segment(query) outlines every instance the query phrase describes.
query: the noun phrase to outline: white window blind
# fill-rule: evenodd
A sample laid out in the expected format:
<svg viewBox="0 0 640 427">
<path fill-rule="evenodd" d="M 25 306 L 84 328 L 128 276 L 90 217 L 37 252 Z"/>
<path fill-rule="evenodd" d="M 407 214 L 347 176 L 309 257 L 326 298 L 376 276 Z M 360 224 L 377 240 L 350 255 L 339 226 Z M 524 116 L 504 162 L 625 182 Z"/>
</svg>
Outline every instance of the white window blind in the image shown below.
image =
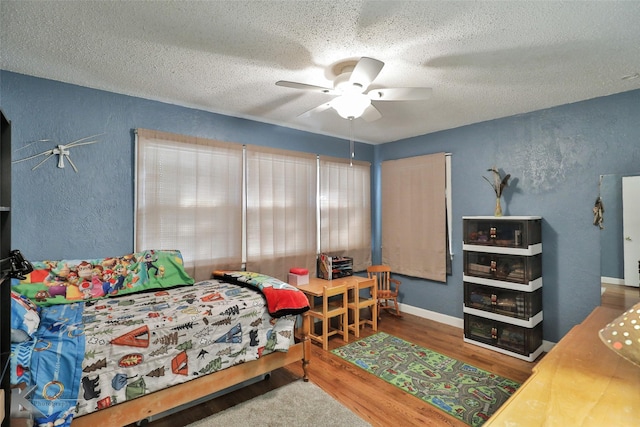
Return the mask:
<svg viewBox="0 0 640 427">
<path fill-rule="evenodd" d="M 411 276 L 446 282 L 446 262 L 447 258 L 446 243 L 445 164 L 445 152 L 430 155 L 413 157 L 383 162 L 381 166 L 382 200 L 382 263 L 390 266 L 394 272 Z"/>
<path fill-rule="evenodd" d="M 152 249 L 180 249 L 188 271 L 196 280 L 208 279 L 213 269 L 225 269 L 257 271 L 285 280 L 290 267 L 306 267 L 314 275 L 316 253 L 319 248 L 331 254 L 353 256 L 355 270 L 362 270 L 371 263 L 371 243 L 370 164 L 356 161 L 351 167 L 346 159 L 319 158 L 313 154 L 246 145 L 243 158 L 243 145 L 142 129 L 137 129 L 135 241 L 135 250 Z M 322 185 L 318 181 L 318 175 L 322 176 Z M 319 244 L 320 235 L 324 243 Z"/>
<path fill-rule="evenodd" d="M 354 261 L 353 267 L 355 271 L 361 271 L 371 264 L 371 215 L 370 192 L 370 163 L 354 161 L 351 167 L 348 159 L 329 158 L 321 156 L 319 173 L 320 179 L 319 191 L 320 209 L 320 232 L 321 252 L 333 255 L 343 255 L 353 257 Z"/>
<path fill-rule="evenodd" d="M 291 267 L 305 267 L 314 272 L 316 252 L 316 217 L 317 163 L 315 155 L 298 152 L 273 149 L 265 147 L 247 146 L 246 151 L 247 164 L 246 217 L 246 248 L 247 254 L 246 269 L 270 275 L 285 281 L 287 273 Z"/>
<path fill-rule="evenodd" d="M 137 129 L 135 250 L 156 249 L 179 249 L 182 253 L 187 271 L 197 280 L 204 280 L 209 278 L 213 269 L 241 269 L 242 203 L 242 145 L 141 129 Z"/>
</svg>

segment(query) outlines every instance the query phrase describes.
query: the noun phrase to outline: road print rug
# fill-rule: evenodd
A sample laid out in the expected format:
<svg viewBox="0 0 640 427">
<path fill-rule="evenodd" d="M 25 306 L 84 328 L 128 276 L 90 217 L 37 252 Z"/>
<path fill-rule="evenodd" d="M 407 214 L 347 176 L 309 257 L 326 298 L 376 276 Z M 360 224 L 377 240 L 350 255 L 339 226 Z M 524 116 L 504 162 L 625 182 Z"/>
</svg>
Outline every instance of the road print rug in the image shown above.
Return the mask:
<svg viewBox="0 0 640 427">
<path fill-rule="evenodd" d="M 434 406 L 473 427 L 481 426 L 517 389 L 521 385 L 516 382 L 385 333 L 379 332 L 373 335 L 333 350 L 332 353 L 388 382 Z"/>
</svg>

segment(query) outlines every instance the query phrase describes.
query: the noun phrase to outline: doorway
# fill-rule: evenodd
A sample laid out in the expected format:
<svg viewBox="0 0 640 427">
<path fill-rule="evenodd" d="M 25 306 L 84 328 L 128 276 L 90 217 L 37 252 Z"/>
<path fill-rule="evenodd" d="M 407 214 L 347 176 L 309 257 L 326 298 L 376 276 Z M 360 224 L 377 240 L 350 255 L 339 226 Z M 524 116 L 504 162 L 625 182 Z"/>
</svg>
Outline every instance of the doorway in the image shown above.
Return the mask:
<svg viewBox="0 0 640 427">
<path fill-rule="evenodd" d="M 640 287 L 640 176 L 627 176 L 622 178 L 623 208 L 624 266 L 624 278 L 625 286 Z"/>
<path fill-rule="evenodd" d="M 601 175 L 598 194 L 604 203 L 604 228 L 600 228 L 601 272 L 601 305 L 621 310 L 627 309 L 640 300 L 640 288 L 625 285 L 625 252 L 626 246 L 640 248 L 640 231 L 625 232 L 623 224 L 623 204 L 631 213 L 634 209 L 639 212 L 640 190 L 637 185 L 640 181 L 640 172 L 636 173 L 614 174 Z M 636 178 L 631 186 L 625 183 L 626 191 L 635 195 L 623 197 L 623 178 L 627 182 L 626 178 Z M 635 266 L 635 277 L 638 277 L 638 258 L 635 254 L 629 257 L 636 257 Z M 630 267 L 634 264 L 629 260 L 626 265 Z M 640 212 L 635 215 L 636 220 L 640 218 Z M 629 236 L 631 240 L 625 238 Z"/>
</svg>

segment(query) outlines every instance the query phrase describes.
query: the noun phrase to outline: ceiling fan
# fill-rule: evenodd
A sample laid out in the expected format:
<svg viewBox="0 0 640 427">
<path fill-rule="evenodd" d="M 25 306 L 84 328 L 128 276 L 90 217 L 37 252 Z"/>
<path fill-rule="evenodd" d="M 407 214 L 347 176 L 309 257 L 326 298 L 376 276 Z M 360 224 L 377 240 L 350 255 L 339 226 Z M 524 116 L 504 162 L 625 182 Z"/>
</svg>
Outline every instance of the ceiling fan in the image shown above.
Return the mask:
<svg viewBox="0 0 640 427">
<path fill-rule="evenodd" d="M 372 102 L 383 101 L 418 101 L 428 99 L 433 89 L 424 87 L 384 88 L 375 88 L 367 91 L 372 82 L 380 73 L 384 65 L 382 61 L 367 57 L 363 57 L 357 61 L 344 61 L 335 65 L 333 69 L 335 76 L 333 88 L 329 88 L 302 83 L 279 80 L 276 85 L 291 88 L 322 93 L 337 96 L 331 100 L 301 114 L 301 118 L 332 108 L 343 118 L 352 120 L 361 117 L 368 122 L 380 119 L 382 115 Z"/>
</svg>

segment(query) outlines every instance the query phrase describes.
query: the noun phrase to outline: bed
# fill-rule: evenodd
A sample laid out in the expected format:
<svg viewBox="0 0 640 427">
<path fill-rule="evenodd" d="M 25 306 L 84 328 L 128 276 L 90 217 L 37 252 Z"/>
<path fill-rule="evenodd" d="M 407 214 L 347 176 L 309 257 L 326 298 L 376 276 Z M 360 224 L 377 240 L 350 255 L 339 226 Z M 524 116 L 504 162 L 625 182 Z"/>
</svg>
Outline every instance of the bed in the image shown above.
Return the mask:
<svg viewBox="0 0 640 427">
<path fill-rule="evenodd" d="M 296 361 L 302 362 L 305 381 L 310 347 L 306 334 L 297 340 L 294 333 L 299 314 L 303 323 L 302 331 L 308 331 L 307 300 L 301 291 L 274 278 L 256 273 L 236 271 L 217 271 L 210 280 L 196 282 L 185 272 L 180 251 L 145 251 L 120 257 L 89 260 L 70 260 L 35 262 L 31 273 L 12 287 L 12 334 L 11 383 L 24 385 L 36 413 L 36 421 L 42 425 L 94 426 L 99 425 L 123 426 L 164 412 L 267 373 Z"/>
</svg>

